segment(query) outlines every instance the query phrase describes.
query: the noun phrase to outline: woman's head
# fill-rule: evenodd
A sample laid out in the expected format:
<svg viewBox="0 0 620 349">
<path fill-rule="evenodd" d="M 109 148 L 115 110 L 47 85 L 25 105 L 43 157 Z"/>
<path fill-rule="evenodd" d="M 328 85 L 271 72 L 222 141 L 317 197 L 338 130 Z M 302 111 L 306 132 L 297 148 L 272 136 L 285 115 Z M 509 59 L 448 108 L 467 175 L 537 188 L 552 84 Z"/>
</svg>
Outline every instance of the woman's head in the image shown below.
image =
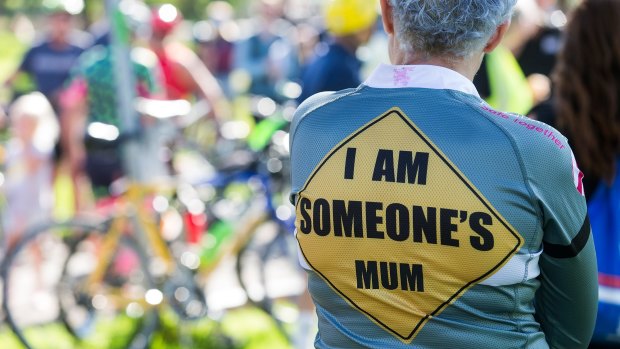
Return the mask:
<svg viewBox="0 0 620 349">
<path fill-rule="evenodd" d="M 469 57 L 482 51 L 499 26 L 509 20 L 516 0 L 387 0 L 392 8 L 392 16 L 394 23 L 395 37 L 402 51 L 421 57 L 437 57 L 459 59 Z"/>
<path fill-rule="evenodd" d="M 586 0 L 574 10 L 565 32 L 565 43 L 559 55 L 558 62 L 553 75 L 558 115 L 558 124 L 570 137 L 573 143 L 573 148 L 579 157 L 581 166 L 598 177 L 611 180 L 614 173 L 614 160 L 620 152 L 620 34 L 620 0 Z"/>
</svg>

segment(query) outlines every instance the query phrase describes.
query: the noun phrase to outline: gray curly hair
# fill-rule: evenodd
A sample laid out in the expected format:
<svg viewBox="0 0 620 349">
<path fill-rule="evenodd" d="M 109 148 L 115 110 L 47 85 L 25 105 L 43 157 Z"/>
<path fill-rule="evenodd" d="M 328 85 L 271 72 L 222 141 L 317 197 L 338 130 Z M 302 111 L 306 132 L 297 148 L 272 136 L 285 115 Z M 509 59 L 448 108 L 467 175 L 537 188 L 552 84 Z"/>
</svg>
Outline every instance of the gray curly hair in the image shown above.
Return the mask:
<svg viewBox="0 0 620 349">
<path fill-rule="evenodd" d="M 390 0 L 393 10 L 396 36 L 401 44 L 403 50 L 428 57 L 447 55 L 456 58 L 461 58 L 469 56 L 482 49 L 493 34 L 497 27 L 510 18 L 514 6 L 517 0 Z"/>
</svg>

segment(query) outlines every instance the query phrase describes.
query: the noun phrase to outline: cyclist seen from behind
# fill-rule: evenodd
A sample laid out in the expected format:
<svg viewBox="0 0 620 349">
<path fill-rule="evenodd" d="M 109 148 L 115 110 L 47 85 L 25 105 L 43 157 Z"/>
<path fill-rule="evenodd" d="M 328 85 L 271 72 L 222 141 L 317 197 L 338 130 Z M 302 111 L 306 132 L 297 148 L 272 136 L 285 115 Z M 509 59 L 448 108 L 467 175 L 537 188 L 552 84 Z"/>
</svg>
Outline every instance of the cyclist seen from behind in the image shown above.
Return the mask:
<svg viewBox="0 0 620 349">
<path fill-rule="evenodd" d="M 298 108 L 291 126 L 292 198 L 296 205 L 296 234 L 300 249 L 300 259 L 308 272 L 308 286 L 316 306 L 319 323 L 316 348 L 587 348 L 592 333 L 597 309 L 597 264 L 579 171 L 566 138 L 546 124 L 493 109 L 479 97 L 472 80 L 484 57 L 498 45 L 509 25 L 515 0 L 481 1 L 381 0 L 384 27 L 388 35 L 391 65 L 380 65 L 366 81 L 354 89 L 313 95 Z"/>
</svg>

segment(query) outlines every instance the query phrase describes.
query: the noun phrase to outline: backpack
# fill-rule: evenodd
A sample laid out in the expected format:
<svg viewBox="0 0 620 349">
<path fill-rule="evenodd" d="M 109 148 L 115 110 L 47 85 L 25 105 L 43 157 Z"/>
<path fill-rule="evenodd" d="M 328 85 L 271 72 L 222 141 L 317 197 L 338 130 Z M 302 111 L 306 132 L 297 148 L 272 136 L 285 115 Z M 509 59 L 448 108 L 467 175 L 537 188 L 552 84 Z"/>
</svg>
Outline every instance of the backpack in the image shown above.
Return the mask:
<svg viewBox="0 0 620 349">
<path fill-rule="evenodd" d="M 602 180 L 588 203 L 588 209 L 594 241 L 596 248 L 599 276 L 599 298 L 598 313 L 592 342 L 607 343 L 615 343 L 620 344 L 620 158 L 616 162 L 616 175 L 611 187 Z"/>
</svg>

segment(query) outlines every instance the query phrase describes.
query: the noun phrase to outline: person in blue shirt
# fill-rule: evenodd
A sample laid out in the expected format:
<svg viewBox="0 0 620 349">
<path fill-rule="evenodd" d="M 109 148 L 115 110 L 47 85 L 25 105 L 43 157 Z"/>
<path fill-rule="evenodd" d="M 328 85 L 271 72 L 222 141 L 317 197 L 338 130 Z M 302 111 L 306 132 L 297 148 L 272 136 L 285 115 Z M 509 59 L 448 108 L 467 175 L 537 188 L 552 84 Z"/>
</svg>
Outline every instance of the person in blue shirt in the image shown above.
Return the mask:
<svg viewBox="0 0 620 349">
<path fill-rule="evenodd" d="M 250 79 L 250 84 L 247 92 L 251 94 L 265 96 L 282 103 L 286 100 L 279 91 L 279 85 L 298 75 L 297 54 L 295 46 L 287 35 L 293 30 L 292 24 L 284 18 L 284 0 L 261 0 L 253 3 L 258 7 L 254 8 L 256 14 L 253 27 L 256 31 L 249 38 L 235 42 L 233 57 L 233 69 L 246 73 Z"/>
<path fill-rule="evenodd" d="M 37 91 L 41 92 L 51 102 L 56 110 L 58 94 L 69 75 L 70 70 L 75 64 L 79 56 L 90 46 L 91 42 L 89 35 L 73 29 L 73 17 L 63 2 L 50 4 L 46 9 L 48 16 L 49 29 L 45 36 L 37 41 L 25 54 L 19 67 L 6 81 L 4 85 L 11 85 L 20 73 L 26 73 L 32 78 Z"/>
<path fill-rule="evenodd" d="M 302 92 L 298 99 L 299 104 L 315 93 L 326 91 L 335 91 L 358 86 L 361 82 L 360 71 L 363 63 L 356 57 L 356 50 L 362 45 L 368 42 L 372 34 L 378 15 L 376 10 L 377 6 L 376 1 L 364 0 L 335 0 L 327 3 L 324 9 L 325 22 L 326 28 L 331 37 L 326 52 L 318 55 L 308 64 L 302 75 Z"/>
</svg>

